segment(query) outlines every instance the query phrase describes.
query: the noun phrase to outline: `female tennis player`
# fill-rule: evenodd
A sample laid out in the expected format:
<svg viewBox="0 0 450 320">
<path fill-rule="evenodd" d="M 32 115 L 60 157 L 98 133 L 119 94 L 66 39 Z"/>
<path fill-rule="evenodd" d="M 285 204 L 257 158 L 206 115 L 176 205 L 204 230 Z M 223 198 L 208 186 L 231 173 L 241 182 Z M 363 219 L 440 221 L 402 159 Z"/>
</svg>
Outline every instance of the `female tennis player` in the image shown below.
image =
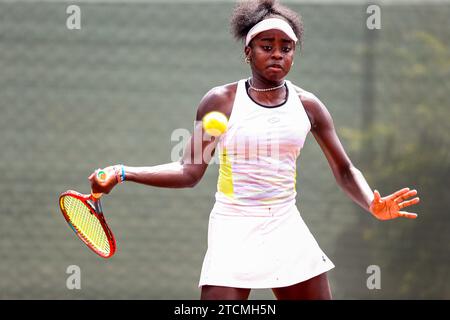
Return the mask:
<svg viewBox="0 0 450 320">
<path fill-rule="evenodd" d="M 198 107 L 194 132 L 179 161 L 151 167 L 110 166 L 104 169 L 114 174 L 104 183 L 98 182 L 95 172 L 89 177 L 93 191 L 107 193 L 119 182 L 130 181 L 151 186 L 171 188 L 193 187 L 201 180 L 215 149 L 219 152 L 220 165 L 215 204 L 210 214 L 208 234 L 208 247 L 200 275 L 201 299 L 247 299 L 252 288 L 271 288 L 277 299 L 332 299 L 326 272 L 335 266 L 321 249 L 302 219 L 296 205 L 296 161 L 308 133 L 312 133 L 325 155 L 338 184 L 351 199 L 378 219 L 416 218 L 416 214 L 399 210 L 418 202 L 417 191 L 404 188 L 383 198 L 377 190 L 373 192 L 362 174 L 350 161 L 336 133 L 332 118 L 325 105 L 313 94 L 286 80 L 294 60 L 294 54 L 302 39 L 303 29 L 300 15 L 274 0 L 254 0 L 237 3 L 231 18 L 232 31 L 237 39 L 243 41 L 245 58 L 250 67 L 251 77 L 213 88 L 203 97 Z M 200 120 L 210 111 L 220 111 L 228 117 L 228 130 L 218 138 L 202 139 L 201 148 L 194 147 L 196 138 L 205 136 Z"/>
</svg>

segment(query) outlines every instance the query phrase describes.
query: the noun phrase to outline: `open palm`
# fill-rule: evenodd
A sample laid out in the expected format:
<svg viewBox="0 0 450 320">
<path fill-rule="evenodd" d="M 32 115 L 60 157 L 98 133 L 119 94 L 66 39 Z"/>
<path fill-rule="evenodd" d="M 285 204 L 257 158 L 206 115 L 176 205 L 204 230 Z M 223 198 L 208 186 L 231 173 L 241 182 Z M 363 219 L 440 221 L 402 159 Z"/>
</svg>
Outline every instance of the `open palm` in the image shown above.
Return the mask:
<svg viewBox="0 0 450 320">
<path fill-rule="evenodd" d="M 408 188 L 404 188 L 392 194 L 382 198 L 380 194 L 376 189 L 374 193 L 374 198 L 370 207 L 370 211 L 377 219 L 382 220 L 387 220 L 394 219 L 399 217 L 403 217 L 413 219 L 417 218 L 417 214 L 399 210 L 409 206 L 419 203 L 420 199 L 417 197 L 411 200 L 406 200 L 409 198 L 418 194 L 416 190 L 411 190 Z"/>
</svg>

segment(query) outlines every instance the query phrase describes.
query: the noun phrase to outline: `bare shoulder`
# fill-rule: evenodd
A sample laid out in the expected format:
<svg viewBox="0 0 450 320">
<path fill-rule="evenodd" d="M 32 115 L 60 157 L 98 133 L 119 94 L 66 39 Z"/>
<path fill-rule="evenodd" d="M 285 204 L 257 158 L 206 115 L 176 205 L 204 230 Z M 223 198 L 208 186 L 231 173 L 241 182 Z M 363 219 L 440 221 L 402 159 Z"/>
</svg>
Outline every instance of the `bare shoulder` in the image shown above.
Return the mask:
<svg viewBox="0 0 450 320">
<path fill-rule="evenodd" d="M 200 102 L 197 112 L 197 120 L 202 119 L 204 115 L 212 111 L 217 111 L 221 112 L 230 117 L 232 107 L 236 93 L 237 86 L 237 82 L 235 82 L 214 87 L 207 92 Z"/>
<path fill-rule="evenodd" d="M 326 107 L 322 102 L 315 94 L 304 89 L 294 85 L 296 93 L 299 97 L 302 104 L 308 116 L 311 123 L 312 129 L 313 130 L 317 129 L 321 125 L 329 123 L 331 121 L 331 117 Z"/>
<path fill-rule="evenodd" d="M 296 92 L 305 108 L 311 109 L 312 108 L 317 108 L 320 103 L 320 101 L 315 94 L 312 93 L 298 86 L 294 85 Z"/>
</svg>

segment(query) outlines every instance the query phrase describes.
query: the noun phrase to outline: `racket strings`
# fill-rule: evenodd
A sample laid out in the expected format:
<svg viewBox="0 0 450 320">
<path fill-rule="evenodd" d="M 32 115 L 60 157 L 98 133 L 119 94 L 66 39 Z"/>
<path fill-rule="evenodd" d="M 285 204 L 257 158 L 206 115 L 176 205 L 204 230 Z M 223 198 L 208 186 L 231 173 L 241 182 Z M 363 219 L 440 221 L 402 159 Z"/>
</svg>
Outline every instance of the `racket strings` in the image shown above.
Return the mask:
<svg viewBox="0 0 450 320">
<path fill-rule="evenodd" d="M 102 226 L 96 216 L 91 213 L 91 212 L 82 201 L 74 197 L 66 196 L 63 201 L 66 212 L 72 224 L 79 234 L 96 249 L 107 255 L 110 251 L 110 247 L 108 239 Z"/>
</svg>

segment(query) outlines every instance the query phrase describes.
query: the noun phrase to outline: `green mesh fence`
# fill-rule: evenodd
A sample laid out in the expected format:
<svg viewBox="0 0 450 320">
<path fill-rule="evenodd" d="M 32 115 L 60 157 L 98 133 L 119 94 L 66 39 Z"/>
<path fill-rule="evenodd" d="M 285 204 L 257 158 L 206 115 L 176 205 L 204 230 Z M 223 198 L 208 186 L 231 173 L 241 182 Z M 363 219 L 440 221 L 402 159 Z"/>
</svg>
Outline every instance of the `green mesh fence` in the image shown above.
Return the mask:
<svg viewBox="0 0 450 320">
<path fill-rule="evenodd" d="M 118 187 L 102 200 L 105 215 L 117 239 L 118 251 L 112 259 L 103 260 L 87 249 L 73 234 L 59 212 L 58 194 L 68 189 L 89 192 L 88 175 L 96 168 L 118 163 L 140 166 L 170 162 L 172 149 L 179 141 L 170 138 L 176 128 L 191 130 L 199 100 L 211 87 L 248 77 L 250 73 L 243 59 L 242 46 L 231 38 L 227 22 L 233 6 L 232 2 L 201 1 L 147 2 L 143 1 L 29 2 L 2 1 L 0 5 L 0 170 L 0 299 L 198 299 L 200 291 L 197 287 L 203 257 L 206 250 L 208 217 L 213 204 L 218 166 L 211 165 L 202 181 L 193 189 L 176 190 L 152 188 L 128 183 Z M 450 4 L 381 5 L 381 29 L 369 31 L 366 26 L 366 4 L 322 4 L 289 2 L 288 6 L 302 13 L 305 25 L 304 46 L 289 77 L 296 84 L 314 93 L 328 106 L 340 137 L 352 161 L 364 173 L 370 185 L 385 195 L 405 186 L 417 187 L 423 203 L 410 210 L 421 214 L 418 220 L 377 221 L 351 201 L 338 187 L 322 152 L 310 133 L 298 163 L 297 192 L 300 212 L 322 248 L 337 265 L 329 274 L 333 295 L 337 299 L 450 299 L 450 220 L 449 216 L 450 132 Z M 69 30 L 66 26 L 67 6 L 75 3 L 81 8 L 81 30 Z M 69 290 L 66 286 L 69 265 L 78 265 L 81 271 L 81 290 Z M 381 271 L 381 289 L 369 290 L 367 267 L 378 265 Z M 250 299 L 273 299 L 271 290 L 253 290 Z"/>
</svg>

